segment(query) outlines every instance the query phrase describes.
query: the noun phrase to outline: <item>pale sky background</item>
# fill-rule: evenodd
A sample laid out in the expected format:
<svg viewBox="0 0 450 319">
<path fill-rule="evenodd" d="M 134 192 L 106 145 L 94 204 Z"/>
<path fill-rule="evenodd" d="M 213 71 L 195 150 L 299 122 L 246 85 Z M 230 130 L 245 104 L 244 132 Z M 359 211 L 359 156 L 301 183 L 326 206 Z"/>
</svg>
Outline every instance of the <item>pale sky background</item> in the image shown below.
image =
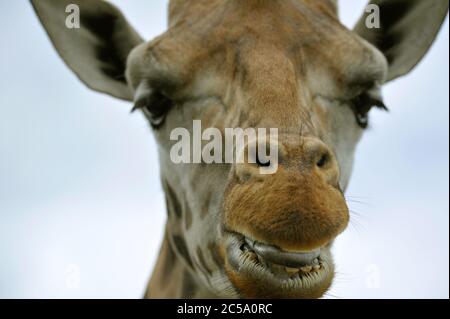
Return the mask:
<svg viewBox="0 0 450 319">
<path fill-rule="evenodd" d="M 0 1 L 0 35 L 3 45 L 0 51 L 0 111 L 0 298 L 136 298 L 141 297 L 158 253 L 165 217 L 165 206 L 160 185 L 155 142 L 144 119 L 138 114 L 129 115 L 131 105 L 91 91 L 84 87 L 64 65 L 52 47 L 27 1 Z M 372 130 L 367 132 L 358 149 L 353 177 L 347 194 L 364 203 L 350 202 L 351 209 L 357 213 L 348 229 L 337 241 L 334 251 L 339 273 L 329 297 L 344 298 L 449 298 L 449 292 L 449 82 L 449 36 L 447 20 L 436 42 L 422 63 L 409 75 L 386 86 L 383 92 L 391 113 L 372 112 Z M 147 40 L 165 31 L 167 0 L 114 0 Z M 341 1 L 341 15 L 346 25 L 352 26 L 361 13 L 366 2 L 362 0 Z"/>
</svg>

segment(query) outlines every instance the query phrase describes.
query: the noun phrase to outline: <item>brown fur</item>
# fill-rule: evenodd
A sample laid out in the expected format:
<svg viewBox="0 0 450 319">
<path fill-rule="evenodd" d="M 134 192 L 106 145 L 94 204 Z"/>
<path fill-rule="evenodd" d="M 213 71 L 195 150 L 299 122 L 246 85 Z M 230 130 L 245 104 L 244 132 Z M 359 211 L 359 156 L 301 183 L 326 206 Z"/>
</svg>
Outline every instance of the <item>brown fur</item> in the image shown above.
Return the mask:
<svg viewBox="0 0 450 319">
<path fill-rule="evenodd" d="M 262 182 L 248 182 L 244 184 L 230 184 L 229 190 L 226 195 L 224 217 L 226 227 L 256 240 L 278 246 L 288 250 L 307 251 L 324 245 L 331 241 L 346 228 L 349 216 L 347 207 L 342 194 L 339 190 L 325 182 L 319 173 L 303 174 L 281 167 L 276 175 L 269 176 Z"/>
</svg>

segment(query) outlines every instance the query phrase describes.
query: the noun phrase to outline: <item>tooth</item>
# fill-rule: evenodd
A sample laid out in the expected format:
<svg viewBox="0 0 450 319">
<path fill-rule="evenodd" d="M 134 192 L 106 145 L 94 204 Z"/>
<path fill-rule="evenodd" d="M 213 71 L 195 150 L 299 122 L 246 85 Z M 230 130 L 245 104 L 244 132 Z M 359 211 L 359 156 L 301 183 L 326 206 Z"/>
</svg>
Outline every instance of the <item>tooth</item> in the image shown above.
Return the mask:
<svg viewBox="0 0 450 319">
<path fill-rule="evenodd" d="M 320 259 L 316 258 L 313 260 L 313 264 L 315 265 L 319 265 L 319 260 Z"/>
<path fill-rule="evenodd" d="M 316 271 L 320 269 L 322 267 L 318 264 L 314 264 L 316 265 L 313 265 L 313 269 Z"/>
<path fill-rule="evenodd" d="M 267 262 L 261 257 L 258 255 L 256 256 L 258 256 L 258 260 L 260 264 L 266 268 L 270 267 L 269 266 Z"/>
<path fill-rule="evenodd" d="M 258 255 L 256 255 L 258 262 L 262 264 L 263 263 L 263 259 Z"/>
<path fill-rule="evenodd" d="M 255 262 L 259 261 L 258 258 L 258 257 L 254 252 L 250 251 L 247 252 L 250 259 Z"/>
<path fill-rule="evenodd" d="M 298 268 L 285 267 L 285 269 L 288 274 L 289 275 L 291 276 L 296 274 L 300 271 L 299 270 Z"/>
<path fill-rule="evenodd" d="M 306 273 L 311 271 L 312 270 L 312 266 L 304 266 L 299 269 L 303 270 L 301 271 Z"/>
</svg>

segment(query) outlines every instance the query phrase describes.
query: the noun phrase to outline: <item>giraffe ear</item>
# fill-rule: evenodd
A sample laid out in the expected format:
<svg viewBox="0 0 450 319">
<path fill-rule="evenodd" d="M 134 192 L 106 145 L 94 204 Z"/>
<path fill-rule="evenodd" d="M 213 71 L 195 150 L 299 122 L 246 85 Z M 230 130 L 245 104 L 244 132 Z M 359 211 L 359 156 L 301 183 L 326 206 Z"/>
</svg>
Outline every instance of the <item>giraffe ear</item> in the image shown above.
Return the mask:
<svg viewBox="0 0 450 319">
<path fill-rule="evenodd" d="M 409 72 L 417 65 L 429 49 L 437 35 L 447 14 L 449 6 L 449 0 L 372 0 L 366 8 L 366 11 L 355 26 L 354 31 L 360 36 L 375 46 L 383 52 L 388 61 L 389 65 L 388 80 L 392 80 Z"/>
<path fill-rule="evenodd" d="M 125 77 L 126 60 L 129 53 L 132 49 L 143 41 L 136 31 L 131 27 L 118 9 L 106 1 L 94 0 L 31 0 L 34 9 L 55 48 L 68 67 L 91 89 L 108 94 L 121 99 L 132 100 L 132 93 L 126 82 Z"/>
</svg>

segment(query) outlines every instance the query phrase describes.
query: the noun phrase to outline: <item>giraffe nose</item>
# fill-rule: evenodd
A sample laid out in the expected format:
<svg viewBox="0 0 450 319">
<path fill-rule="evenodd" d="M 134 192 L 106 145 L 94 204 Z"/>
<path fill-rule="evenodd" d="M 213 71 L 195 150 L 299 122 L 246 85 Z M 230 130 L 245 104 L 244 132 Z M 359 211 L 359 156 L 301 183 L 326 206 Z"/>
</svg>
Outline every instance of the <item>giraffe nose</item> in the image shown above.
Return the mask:
<svg viewBox="0 0 450 319">
<path fill-rule="evenodd" d="M 335 185 L 338 183 L 339 174 L 339 170 L 337 161 L 335 156 L 328 146 L 318 139 L 312 138 L 305 139 L 303 147 L 301 147 L 299 156 L 301 157 L 300 164 L 305 171 L 313 174 L 315 173 L 321 176 L 324 180 L 330 184 Z"/>
<path fill-rule="evenodd" d="M 236 173 L 238 178 L 244 182 L 252 178 L 262 178 L 266 175 L 277 174 L 279 166 L 283 170 L 288 170 L 295 174 L 300 174 L 305 176 L 317 175 L 330 184 L 336 186 L 338 182 L 339 174 L 338 164 L 335 156 L 328 146 L 319 139 L 307 137 L 299 139 L 298 137 L 295 138 L 283 137 L 278 141 L 271 141 L 271 148 L 269 152 L 270 156 L 260 152 L 254 152 L 253 158 L 250 162 L 236 165 Z M 251 154 L 248 158 L 252 158 Z M 259 143 L 258 147 L 262 146 Z"/>
<path fill-rule="evenodd" d="M 278 168 L 274 174 L 268 175 L 261 175 L 257 169 L 260 164 L 243 163 L 235 165 L 236 173 L 230 181 L 224 199 L 225 221 L 227 228 L 256 241 L 277 247 L 284 251 L 307 252 L 313 251 L 330 243 L 346 228 L 348 221 L 348 208 L 339 185 L 339 169 L 337 161 L 332 149 L 319 139 L 314 137 L 282 136 L 278 142 L 279 147 Z M 270 253 L 261 250 L 262 254 Z"/>
</svg>

